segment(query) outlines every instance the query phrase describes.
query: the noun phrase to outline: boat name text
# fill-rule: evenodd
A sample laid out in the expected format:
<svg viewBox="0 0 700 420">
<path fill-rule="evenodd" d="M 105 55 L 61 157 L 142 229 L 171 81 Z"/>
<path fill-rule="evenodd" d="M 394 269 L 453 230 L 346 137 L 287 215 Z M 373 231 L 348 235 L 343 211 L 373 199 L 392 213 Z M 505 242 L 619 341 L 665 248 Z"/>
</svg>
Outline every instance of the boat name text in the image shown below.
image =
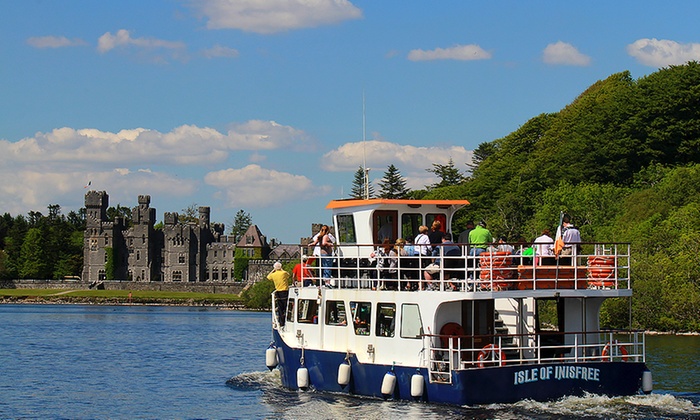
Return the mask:
<svg viewBox="0 0 700 420">
<path fill-rule="evenodd" d="M 596 368 L 592 368 L 581 366 L 545 366 L 538 368 L 526 369 L 514 372 L 514 385 L 518 385 L 538 381 L 554 379 L 558 380 L 567 379 L 576 379 L 590 381 L 599 381 L 600 370 Z"/>
</svg>

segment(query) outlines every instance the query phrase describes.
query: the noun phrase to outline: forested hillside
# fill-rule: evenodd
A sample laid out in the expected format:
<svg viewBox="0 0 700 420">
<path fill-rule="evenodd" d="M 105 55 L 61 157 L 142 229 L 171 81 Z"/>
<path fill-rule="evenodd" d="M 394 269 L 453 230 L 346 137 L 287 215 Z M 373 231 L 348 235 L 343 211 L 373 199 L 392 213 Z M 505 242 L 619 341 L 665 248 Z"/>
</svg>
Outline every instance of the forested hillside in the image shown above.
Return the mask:
<svg viewBox="0 0 700 420">
<path fill-rule="evenodd" d="M 635 293 L 632 304 L 633 320 L 636 327 L 660 330 L 700 330 L 700 63 L 692 62 L 685 65 L 667 68 L 635 81 L 628 72 L 616 74 L 594 84 L 560 112 L 536 116 L 506 137 L 482 144 L 476 149 L 472 177 L 461 184 L 429 191 L 426 198 L 467 198 L 473 203 L 460 217 L 454 230 L 459 231 L 466 220 L 487 220 L 494 233 L 507 235 L 512 241 L 522 237 L 529 241 L 535 238 L 544 227 L 555 229 L 560 211 L 570 213 L 581 230 L 584 241 L 623 241 L 633 243 L 633 277 Z M 610 302 L 606 307 L 605 319 L 611 327 L 627 323 L 628 302 Z"/>
</svg>

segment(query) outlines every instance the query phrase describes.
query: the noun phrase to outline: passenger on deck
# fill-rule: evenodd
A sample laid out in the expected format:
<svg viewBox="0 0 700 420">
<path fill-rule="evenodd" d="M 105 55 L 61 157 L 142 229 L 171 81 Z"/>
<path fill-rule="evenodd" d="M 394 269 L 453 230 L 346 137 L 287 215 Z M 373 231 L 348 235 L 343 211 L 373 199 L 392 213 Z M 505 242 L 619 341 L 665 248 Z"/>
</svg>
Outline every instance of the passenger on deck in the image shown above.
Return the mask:
<svg viewBox="0 0 700 420">
<path fill-rule="evenodd" d="M 376 264 L 377 278 L 381 280 L 388 279 L 392 279 L 392 269 L 394 277 L 396 274 L 396 269 L 397 265 L 396 258 L 391 256 L 391 252 L 393 247 L 389 239 L 385 239 L 382 244 L 370 254 L 370 259 L 376 259 Z M 379 283 L 384 287 L 385 282 Z"/>
<path fill-rule="evenodd" d="M 571 223 L 569 215 L 564 215 L 562 226 L 562 238 L 564 245 L 560 255 L 567 256 L 572 255 L 576 256 L 580 251 L 581 236 L 579 230 Z M 572 265 L 572 258 L 560 258 L 559 265 Z"/>
<path fill-rule="evenodd" d="M 439 279 L 439 272 L 441 267 L 446 269 L 451 268 L 458 268 L 459 263 L 463 261 L 461 258 L 453 258 L 456 257 L 461 256 L 461 249 L 453 243 L 451 233 L 444 233 L 439 248 L 439 250 L 444 258 L 438 258 L 424 270 L 424 278 L 428 284 L 428 290 L 435 290 L 431 282 L 435 280 Z M 449 285 L 453 290 L 457 290 L 457 286 L 451 283 Z M 452 273 L 445 271 L 445 275 L 449 278 Z"/>
<path fill-rule="evenodd" d="M 469 236 L 470 232 L 474 229 L 474 222 L 469 220 L 466 224 L 465 230 L 461 232 L 458 238 L 458 243 L 463 244 L 469 244 Z"/>
<path fill-rule="evenodd" d="M 480 221 L 478 225 L 470 232 L 469 237 L 470 250 L 469 255 L 473 256 L 477 256 L 486 251 L 489 245 L 493 242 L 493 238 L 491 233 L 486 227 L 486 221 Z"/>
<path fill-rule="evenodd" d="M 311 286 L 315 284 L 310 266 L 315 260 L 314 256 L 310 258 L 306 255 L 303 255 L 300 262 L 294 266 L 292 274 L 294 282 L 301 285 L 303 281 L 303 287 Z"/>
<path fill-rule="evenodd" d="M 540 236 L 535 239 L 534 242 L 535 252 L 537 256 L 537 264 L 544 265 L 556 265 L 555 259 L 553 258 L 554 252 L 553 253 L 554 240 L 551 236 L 550 237 L 551 233 L 549 229 L 545 228 Z"/>
<path fill-rule="evenodd" d="M 408 277 L 407 269 L 410 262 L 409 258 L 412 257 L 406 249 L 406 241 L 402 238 L 398 238 L 395 243 L 393 248 L 390 252 L 391 257 L 395 258 L 396 264 L 396 274 L 392 277 L 398 279 L 397 290 L 399 289 L 398 285 L 400 285 L 403 277 Z"/>
<path fill-rule="evenodd" d="M 508 241 L 507 240 L 505 236 L 500 236 L 502 237 L 499 237 L 498 245 L 496 251 L 501 252 L 506 252 L 509 254 L 513 254 L 514 252 L 514 247 L 506 242 Z"/>
<path fill-rule="evenodd" d="M 431 226 L 430 232 L 428 234 L 432 248 L 432 255 L 437 257 L 438 253 L 437 247 L 441 244 L 443 232 L 441 230 L 442 226 L 439 220 L 434 220 Z"/>
<path fill-rule="evenodd" d="M 282 269 L 282 265 L 279 261 L 274 263 L 272 272 L 267 275 L 267 279 L 273 281 L 275 286 L 275 294 L 277 314 L 280 326 L 284 326 L 285 322 L 290 274 L 286 271 Z"/>
<path fill-rule="evenodd" d="M 430 265 L 431 259 L 427 257 L 430 256 L 432 252 L 432 248 L 430 244 L 430 240 L 427 234 L 428 230 L 428 226 L 422 225 L 419 228 L 419 235 L 417 235 L 414 242 L 416 251 L 418 249 L 418 254 L 421 262 L 420 264 L 421 268 L 425 268 L 429 263 Z"/>
</svg>

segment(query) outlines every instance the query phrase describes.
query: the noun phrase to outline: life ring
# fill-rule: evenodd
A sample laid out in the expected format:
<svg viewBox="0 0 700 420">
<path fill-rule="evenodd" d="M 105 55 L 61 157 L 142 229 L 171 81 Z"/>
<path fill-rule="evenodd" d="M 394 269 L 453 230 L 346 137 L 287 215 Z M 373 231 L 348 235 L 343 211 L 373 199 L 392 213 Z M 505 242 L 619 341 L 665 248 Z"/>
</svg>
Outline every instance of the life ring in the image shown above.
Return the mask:
<svg viewBox="0 0 700 420">
<path fill-rule="evenodd" d="M 504 366 L 505 364 L 506 357 L 502 349 L 492 344 L 487 344 L 479 353 L 477 359 L 477 364 L 479 368 L 483 368 L 486 363 L 490 363 L 491 359 L 492 352 L 495 358 L 496 356 L 498 361 L 498 366 Z"/>
<path fill-rule="evenodd" d="M 442 326 L 440 331 L 442 347 L 446 349 L 449 347 L 449 339 L 452 338 L 453 348 L 459 348 L 459 337 L 465 335 L 463 327 L 458 323 L 452 322 L 448 322 Z"/>
<path fill-rule="evenodd" d="M 588 266 L 607 267 L 614 267 L 615 263 L 615 256 L 596 255 L 592 255 L 587 258 Z"/>
<path fill-rule="evenodd" d="M 618 345 L 617 339 L 613 343 L 618 350 L 618 351 L 621 356 L 623 362 L 626 362 L 628 359 L 628 352 L 625 346 Z M 601 354 L 604 362 L 610 361 L 609 354 L 611 350 L 611 342 L 607 342 Z"/>
</svg>

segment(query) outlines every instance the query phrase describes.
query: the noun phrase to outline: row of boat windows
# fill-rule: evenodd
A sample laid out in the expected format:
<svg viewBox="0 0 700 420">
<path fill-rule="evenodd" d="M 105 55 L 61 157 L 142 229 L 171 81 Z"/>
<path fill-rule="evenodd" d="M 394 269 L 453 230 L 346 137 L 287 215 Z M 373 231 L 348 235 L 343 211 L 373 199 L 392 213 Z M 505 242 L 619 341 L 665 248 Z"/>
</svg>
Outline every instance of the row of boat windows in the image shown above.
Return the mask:
<svg viewBox="0 0 700 420">
<path fill-rule="evenodd" d="M 399 221 L 399 212 L 395 210 L 377 210 L 372 215 L 372 239 L 374 243 L 381 243 L 386 238 L 390 239 L 392 243 L 398 238 L 411 239 L 415 238 L 419 232 L 418 228 L 422 225 L 430 226 L 436 221 L 440 222 L 442 232 L 445 232 L 447 221 L 447 216 L 443 213 L 429 213 L 424 215 L 420 213 L 401 213 Z M 354 216 L 353 214 L 338 214 L 336 218 L 338 229 L 338 234 L 340 243 L 349 244 L 353 244 L 357 243 L 357 239 Z"/>
<path fill-rule="evenodd" d="M 349 322 L 357 336 L 370 336 L 374 325 L 374 335 L 378 337 L 394 337 L 396 333 L 397 308 L 395 303 L 376 303 L 373 317 L 373 306 L 371 302 L 362 302 L 350 301 L 348 306 L 344 301 L 336 300 L 327 300 L 324 306 L 325 310 L 322 322 L 326 325 L 336 327 L 347 327 Z M 286 319 L 291 322 L 295 321 L 302 324 L 319 324 L 320 301 L 316 299 L 289 299 Z M 415 304 L 406 303 L 401 305 L 399 316 L 399 333 L 401 338 L 421 338 L 423 331 L 419 307 Z"/>
</svg>

